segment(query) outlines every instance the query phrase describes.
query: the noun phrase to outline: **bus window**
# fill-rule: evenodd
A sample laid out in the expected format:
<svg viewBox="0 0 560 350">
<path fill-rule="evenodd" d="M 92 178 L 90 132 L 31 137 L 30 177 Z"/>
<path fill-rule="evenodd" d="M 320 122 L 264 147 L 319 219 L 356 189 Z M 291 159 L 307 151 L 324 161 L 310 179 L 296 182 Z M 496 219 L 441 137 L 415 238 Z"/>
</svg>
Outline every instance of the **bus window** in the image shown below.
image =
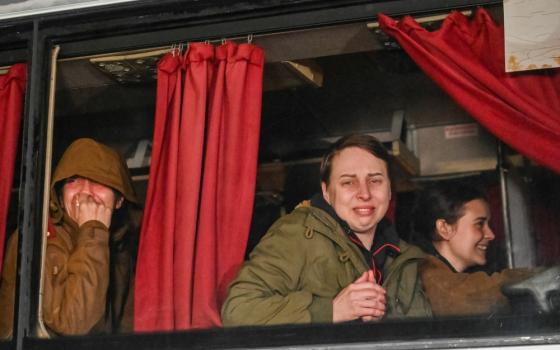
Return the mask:
<svg viewBox="0 0 560 350">
<path fill-rule="evenodd" d="M 490 245 L 484 247 L 486 262 L 468 271 L 490 273 L 507 268 L 558 265 L 556 217 L 560 208 L 556 204 L 558 176 L 508 149 L 425 75 L 404 51 L 382 34 L 369 29 L 364 21 L 341 24 L 251 36 L 252 42 L 264 49 L 265 57 L 257 166 L 253 207 L 246 248 L 240 255 L 248 262 L 271 226 L 322 191 L 320 179 L 322 156 L 337 139 L 348 134 L 361 133 L 376 137 L 391 156 L 393 181 L 387 217 L 393 222 L 400 240 L 416 244 L 417 237 L 412 229 L 414 206 L 421 191 L 430 186 L 458 180 L 476 183 L 486 194 L 494 237 Z M 156 91 L 158 62 L 173 49 L 188 50 L 186 41 L 172 45 L 149 45 L 139 50 L 103 52 L 81 57 L 66 57 L 57 61 L 52 162 L 52 174 L 77 139 L 91 138 L 119 153 L 130 171 L 134 197 L 120 190 L 111 206 L 120 207 L 119 200 L 128 201 L 126 220 L 127 241 L 109 239 L 109 263 L 120 262 L 120 249 L 126 244 L 127 280 L 124 286 L 105 288 L 107 304 L 91 310 L 104 324 L 93 322 L 88 326 L 77 327 L 82 320 L 65 319 L 66 328 L 55 328 L 52 313 L 39 312 L 46 333 L 40 335 L 55 338 L 54 345 L 75 341 L 79 345 L 84 338 L 65 338 L 66 335 L 102 334 L 101 340 L 113 333 L 133 333 L 131 313 L 122 312 L 130 307 L 137 254 L 150 177 L 157 96 Z M 377 342 L 373 335 L 387 331 L 385 340 L 451 336 L 437 328 L 466 323 L 477 337 L 483 332 L 475 325 L 504 316 L 493 313 L 489 315 L 456 315 L 442 320 L 432 317 L 334 325 L 288 326 L 261 328 L 267 322 L 251 324 L 249 328 L 229 328 L 224 331 L 219 316 L 203 320 L 213 341 L 227 343 L 229 336 L 242 338 L 247 332 L 256 332 L 262 344 L 269 344 L 265 333 L 291 331 L 301 335 L 330 333 L 326 340 L 315 338 L 320 345 L 343 332 L 362 335 L 349 341 Z M 54 192 L 62 214 L 72 218 L 68 205 L 82 206 L 80 199 L 64 203 L 64 187 L 75 183 L 113 188 L 95 176 L 77 173 L 63 175 L 59 184 L 45 189 L 49 195 Z M 158 339 L 157 331 L 176 331 L 163 337 L 188 336 L 195 327 L 143 329 L 149 335 L 127 334 L 134 339 Z M 530 316 L 541 312 L 531 301 L 511 299 L 514 314 Z M 197 307 L 206 307 L 207 295 L 196 294 L 185 302 Z M 46 264 L 43 271 L 54 276 L 67 272 Z M 237 36 L 231 40 L 237 44 L 248 42 L 249 37 Z M 117 273 L 116 269 L 105 280 L 110 286 Z M 165 317 L 154 304 L 154 318 Z M 77 244 L 70 235 L 67 243 L 73 249 Z M 247 345 L 248 339 L 238 339 L 236 344 Z M 499 331 L 500 324 L 483 335 Z M 50 222 L 48 229 L 64 221 Z M 205 43 L 220 46 L 220 40 Z M 197 219 L 204 218 L 205 212 L 199 212 Z M 42 299 L 42 306 L 53 301 Z M 212 305 L 214 312 L 222 305 Z M 434 333 L 418 334 L 419 330 Z"/>
<path fill-rule="evenodd" d="M 255 38 L 255 42 L 269 50 L 265 69 L 259 165 L 253 219 L 246 258 L 275 220 L 290 212 L 301 202 L 309 199 L 320 190 L 318 178 L 320 158 L 329 144 L 339 137 L 352 132 L 360 132 L 374 135 L 382 141 L 393 155 L 395 166 L 395 206 L 393 215 L 403 239 L 412 240 L 407 209 L 411 206 L 416 192 L 425 186 L 426 182 L 449 177 L 475 177 L 494 195 L 492 210 L 500 217 L 499 177 L 495 171 L 497 163 L 497 141 L 453 102 L 419 70 L 406 54 L 399 50 L 381 50 L 376 45 L 376 36 L 361 24 L 356 24 Z M 92 137 L 117 149 L 125 156 L 141 199 L 145 198 L 154 119 L 156 64 L 167 49 L 142 52 L 128 52 L 62 60 L 59 64 L 56 103 L 53 159 L 58 159 L 71 142 L 82 137 Z M 489 254 L 492 258 L 488 268 L 502 268 L 507 266 L 503 228 L 497 228 L 498 239 Z M 343 38 L 352 34 L 362 40 L 345 47 L 342 41 L 332 41 L 333 34 Z M 286 36 L 292 40 L 291 51 L 278 50 L 277 46 Z M 331 47 L 323 45 L 328 40 Z"/>
<path fill-rule="evenodd" d="M 51 185 L 46 190 L 49 196 L 47 233 L 44 237 L 45 242 L 41 284 L 42 288 L 40 306 L 40 335 L 48 337 L 94 333 L 132 332 L 134 273 L 142 211 L 146 190 L 155 99 L 155 79 L 150 71 L 149 80 L 127 85 L 121 84 L 101 71 L 91 58 L 56 61 L 57 68 L 53 127 Z M 140 56 L 134 56 L 135 62 L 140 60 Z M 108 214 L 102 214 L 102 207 Z"/>
</svg>

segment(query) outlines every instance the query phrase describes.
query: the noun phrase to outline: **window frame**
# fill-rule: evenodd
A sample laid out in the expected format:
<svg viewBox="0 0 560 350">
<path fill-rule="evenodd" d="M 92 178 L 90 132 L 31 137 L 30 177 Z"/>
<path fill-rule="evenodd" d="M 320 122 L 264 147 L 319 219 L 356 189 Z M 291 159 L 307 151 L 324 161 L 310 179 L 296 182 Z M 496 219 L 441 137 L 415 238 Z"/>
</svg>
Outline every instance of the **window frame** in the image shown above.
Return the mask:
<svg viewBox="0 0 560 350">
<path fill-rule="evenodd" d="M 59 59 L 88 55 L 169 45 L 178 42 L 277 32 L 369 20 L 373 20 L 379 11 L 393 16 L 428 13 L 499 4 L 503 1 L 447 0 L 392 0 L 376 2 L 364 1 L 275 0 L 238 2 L 208 1 L 203 4 L 193 1 L 180 2 L 168 0 L 148 0 L 87 9 L 78 13 L 56 13 L 9 21 L 7 27 L 10 32 L 21 27 L 26 28 L 24 45 L 14 46 L 7 61 L 29 57 L 29 79 L 23 125 L 20 207 L 18 222 L 22 234 L 18 264 L 19 278 L 17 284 L 14 338 L 11 343 L 0 343 L 0 348 L 33 349 L 56 349 L 67 346 L 85 348 L 126 348 L 145 349 L 165 345 L 169 348 L 265 348 L 287 346 L 344 348 L 350 344 L 357 349 L 375 347 L 408 348 L 412 347 L 427 348 L 551 344 L 560 342 L 558 322 L 553 316 L 531 317 L 508 317 L 485 320 L 477 319 L 393 322 L 373 324 L 317 325 L 266 327 L 248 327 L 154 334 L 109 335 L 44 339 L 35 338 L 40 263 L 41 231 L 42 202 L 46 145 L 50 51 L 56 45 L 61 45 Z M 127 13 L 123 17 L 116 13 Z"/>
</svg>

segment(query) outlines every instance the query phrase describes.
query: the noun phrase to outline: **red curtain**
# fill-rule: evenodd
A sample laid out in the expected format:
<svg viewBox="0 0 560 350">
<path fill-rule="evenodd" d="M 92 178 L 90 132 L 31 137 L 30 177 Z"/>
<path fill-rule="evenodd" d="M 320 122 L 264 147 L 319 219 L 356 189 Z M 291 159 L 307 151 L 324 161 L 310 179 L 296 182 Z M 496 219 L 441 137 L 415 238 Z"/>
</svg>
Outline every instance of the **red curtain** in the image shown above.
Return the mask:
<svg viewBox="0 0 560 350">
<path fill-rule="evenodd" d="M 251 222 L 255 187 L 260 121 L 264 56 L 263 50 L 254 45 L 227 42 L 218 47 L 202 43 L 190 44 L 185 55 L 168 54 L 158 63 L 157 100 L 150 177 L 143 219 L 137 267 L 135 293 L 135 331 L 160 331 L 221 326 L 220 309 L 228 284 L 235 276 L 242 262 Z"/>
<path fill-rule="evenodd" d="M 482 8 L 478 10 L 471 21 L 459 12 L 454 12 L 447 17 L 439 30 L 430 33 L 408 16 L 398 22 L 380 13 L 379 22 L 382 29 L 389 35 L 395 38 L 401 46 L 429 77 L 433 80 L 469 113 L 498 138 L 521 153 L 556 172 L 560 172 L 560 69 L 551 69 L 511 74 L 505 73 L 503 28 L 495 23 L 487 12 Z"/>
<path fill-rule="evenodd" d="M 14 165 L 17 151 L 23 105 L 27 76 L 27 68 L 25 64 L 14 64 L 6 74 L 0 76 L 0 154 L 2 154 L 0 166 L 2 173 L 0 177 L 0 272 L 2 266 L 6 229 L 6 224 L 7 218 L 14 172 Z"/>
</svg>

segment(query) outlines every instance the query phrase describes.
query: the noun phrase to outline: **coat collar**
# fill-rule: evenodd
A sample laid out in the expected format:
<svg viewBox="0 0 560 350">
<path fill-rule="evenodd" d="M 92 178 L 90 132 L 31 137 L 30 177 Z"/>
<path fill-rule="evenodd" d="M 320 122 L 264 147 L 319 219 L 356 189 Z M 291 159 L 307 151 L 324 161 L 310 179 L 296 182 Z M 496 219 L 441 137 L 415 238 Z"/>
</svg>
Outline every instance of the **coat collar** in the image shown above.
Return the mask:
<svg viewBox="0 0 560 350">
<path fill-rule="evenodd" d="M 364 262 L 374 259 L 376 266 L 383 268 L 385 261 L 388 257 L 394 257 L 400 254 L 400 238 L 389 220 L 383 218 L 377 225 L 371 252 L 354 242 L 350 237 L 355 235 L 347 223 L 338 216 L 332 206 L 325 201 L 322 195 L 319 192 L 312 197 L 310 203 L 312 208 L 320 209 L 323 215 L 315 215 L 317 219 L 331 229 L 326 231 L 337 232 L 342 229 L 343 234 L 328 235 L 341 246 L 350 246 L 352 250 L 358 251 Z M 334 228 L 339 225 L 339 229 Z M 370 264 L 366 263 L 366 266 Z"/>
<path fill-rule="evenodd" d="M 427 247 L 427 252 L 432 255 L 439 259 L 442 262 L 448 267 L 451 268 L 449 269 L 455 273 L 457 273 L 458 272 L 446 258 L 439 253 L 439 252 L 431 242 L 430 243 Z"/>
</svg>

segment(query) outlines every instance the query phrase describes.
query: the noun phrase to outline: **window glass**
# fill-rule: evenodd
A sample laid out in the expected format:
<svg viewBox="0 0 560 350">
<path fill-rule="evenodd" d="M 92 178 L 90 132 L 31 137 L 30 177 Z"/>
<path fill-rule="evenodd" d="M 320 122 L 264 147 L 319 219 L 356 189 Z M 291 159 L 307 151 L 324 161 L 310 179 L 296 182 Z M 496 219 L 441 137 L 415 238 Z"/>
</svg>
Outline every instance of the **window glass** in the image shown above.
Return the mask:
<svg viewBox="0 0 560 350">
<path fill-rule="evenodd" d="M 266 60 L 264 70 L 260 137 L 254 203 L 244 260 L 259 259 L 259 254 L 269 254 L 263 238 L 273 223 L 283 220 L 299 206 L 317 206 L 316 202 L 308 202 L 317 194 L 324 199 L 326 190 L 321 187 L 321 158 L 339 137 L 355 132 L 375 136 L 389 153 L 391 185 L 386 217 L 394 224 L 396 241 L 386 241 L 387 246 L 401 240 L 418 246 L 450 272 L 480 276 L 491 283 L 490 274 L 512 267 L 533 268 L 558 264 L 556 215 L 560 209 L 554 199 L 559 192 L 557 176 L 513 152 L 507 153 L 502 160 L 498 154 L 499 141 L 456 104 L 397 46 L 367 28 L 364 22 L 256 37 L 252 41 L 265 49 Z M 73 319 L 71 309 L 64 313 L 43 312 L 43 320 L 51 336 L 122 332 L 133 333 L 131 313 L 133 282 L 143 210 L 147 196 L 156 106 L 156 65 L 165 53 L 158 49 L 149 53 L 127 52 L 61 60 L 58 67 L 53 154 L 53 187 L 56 210 L 52 211 L 49 229 L 56 233 L 46 241 L 58 250 L 47 251 L 45 295 L 56 295 L 57 288 L 68 288 L 59 274 L 65 273 L 64 259 L 74 255 L 84 237 L 108 237 L 105 264 L 110 264 L 110 274 L 103 277 L 109 287 L 81 291 L 97 321 L 83 324 Z M 458 249 L 459 262 L 437 250 L 438 244 L 425 245 L 415 227 L 415 213 L 423 190 L 445 184 L 473 184 L 484 193 L 481 209 L 483 218 L 478 230 L 488 236 L 474 243 L 466 239 Z M 79 152 L 70 159 L 70 170 L 56 170 L 75 141 L 82 138 L 92 138 L 121 154 L 131 173 L 130 181 L 135 194 L 126 196 L 127 187 L 117 187 L 103 178 L 104 173 L 88 173 L 73 167 L 94 166 L 93 153 L 81 158 Z M 502 294 L 500 286 L 493 285 L 493 290 L 507 307 L 497 312 L 494 303 L 481 311 L 440 315 L 453 320 L 482 320 L 515 314 L 532 315 L 542 311 L 528 289 L 522 286 L 512 290 L 509 297 Z M 90 198 L 114 208 L 110 229 L 93 226 L 84 231 L 80 217 Z M 419 310 L 410 319 L 403 310 L 400 319 L 383 321 L 380 326 L 409 321 L 435 322 L 430 300 L 409 307 Z M 341 290 L 359 278 L 333 265 L 324 271 L 324 280 L 333 280 Z M 296 321 L 286 316 L 287 323 L 311 322 L 310 315 L 332 316 L 332 300 L 335 295 L 330 290 L 325 304 L 314 304 L 321 310 Z M 379 263 L 358 245 L 349 241 L 347 247 L 373 271 Z M 459 221 L 469 210 L 457 210 L 458 218 L 445 221 L 454 236 L 459 231 Z M 267 321 L 243 323 L 243 317 L 225 326 L 263 326 Z M 368 317 L 353 317 L 356 327 L 375 326 Z M 387 252 L 388 262 L 404 252 L 403 246 Z M 408 287 L 413 291 L 423 287 L 419 273 Z M 390 273 L 373 272 L 375 282 L 383 283 Z M 508 281 L 513 283 L 535 275 L 535 269 Z M 72 187 L 87 188 L 90 194 L 72 194 Z M 208 318 L 206 328 L 215 328 L 222 321 Z M 60 310 L 52 301 L 43 299 L 44 307 Z M 317 270 L 331 264 L 319 259 Z M 551 308 L 555 299 L 551 295 L 545 302 Z M 101 294 L 108 295 L 97 303 L 92 300 Z M 473 292 L 483 303 L 490 299 Z M 291 48 L 285 49 L 282 42 L 289 39 Z M 462 247 L 471 243 L 471 251 L 463 252 Z M 320 299 L 318 295 L 307 295 L 308 300 Z M 288 254 L 286 264 L 297 258 Z M 332 319 L 322 318 L 320 323 L 331 323 Z M 105 194 L 104 187 L 118 192 Z M 341 253 L 335 260 L 349 259 Z M 403 306 L 395 302 L 391 311 Z"/>
<path fill-rule="evenodd" d="M 56 84 L 52 165 L 48 221 L 45 254 L 43 263 L 41 321 L 46 336 L 55 337 L 68 335 L 126 333 L 133 330 L 133 304 L 134 274 L 143 204 L 146 192 L 155 100 L 155 80 L 152 73 L 139 63 L 149 79 L 128 84 L 122 84 L 106 70 L 101 69 L 105 63 L 97 64 L 92 58 L 58 61 Z M 116 63 L 106 63 L 115 69 L 124 68 Z M 151 70 L 156 61 L 149 61 Z M 141 56 L 134 59 L 140 63 Z"/>
</svg>

